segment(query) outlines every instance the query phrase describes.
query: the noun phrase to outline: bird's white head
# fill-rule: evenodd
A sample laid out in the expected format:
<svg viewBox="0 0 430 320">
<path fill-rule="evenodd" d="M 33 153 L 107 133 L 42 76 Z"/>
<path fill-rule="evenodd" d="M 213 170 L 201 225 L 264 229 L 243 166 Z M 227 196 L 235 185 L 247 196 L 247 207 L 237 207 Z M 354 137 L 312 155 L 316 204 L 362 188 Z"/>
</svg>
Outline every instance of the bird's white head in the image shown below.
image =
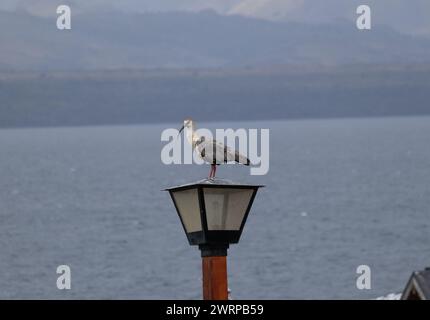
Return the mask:
<svg viewBox="0 0 430 320">
<path fill-rule="evenodd" d="M 188 118 L 184 120 L 183 125 L 180 129 L 179 132 L 180 134 L 185 128 L 190 129 L 194 131 L 194 127 L 193 120 L 189 118 Z"/>
<path fill-rule="evenodd" d="M 194 132 L 194 124 L 192 119 L 188 118 L 184 120 L 183 125 L 180 129 L 178 135 L 185 129 L 188 129 L 184 132 L 186 132 L 186 135 L 187 139 L 192 146 L 194 147 L 194 144 L 197 137 L 196 136 Z"/>
<path fill-rule="evenodd" d="M 192 128 L 193 126 L 193 120 L 189 118 L 188 118 L 184 120 L 184 127 L 188 128 Z"/>
</svg>

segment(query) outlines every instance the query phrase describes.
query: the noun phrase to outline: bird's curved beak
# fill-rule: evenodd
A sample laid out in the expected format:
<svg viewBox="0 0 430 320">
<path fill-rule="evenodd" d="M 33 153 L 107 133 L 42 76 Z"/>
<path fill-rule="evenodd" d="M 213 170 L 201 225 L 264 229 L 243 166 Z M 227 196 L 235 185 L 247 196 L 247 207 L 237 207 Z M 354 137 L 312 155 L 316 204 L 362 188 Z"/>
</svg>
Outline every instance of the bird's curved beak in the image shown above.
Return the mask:
<svg viewBox="0 0 430 320">
<path fill-rule="evenodd" d="M 184 124 L 179 130 L 177 138 L 178 138 L 181 133 L 184 129 Z"/>
</svg>

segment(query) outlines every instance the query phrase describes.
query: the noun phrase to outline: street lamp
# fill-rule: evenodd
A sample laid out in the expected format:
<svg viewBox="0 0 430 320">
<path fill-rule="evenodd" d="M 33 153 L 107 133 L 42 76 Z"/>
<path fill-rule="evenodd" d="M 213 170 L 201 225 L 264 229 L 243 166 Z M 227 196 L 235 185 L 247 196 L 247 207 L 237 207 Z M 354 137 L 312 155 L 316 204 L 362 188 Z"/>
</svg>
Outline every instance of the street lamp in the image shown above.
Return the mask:
<svg viewBox="0 0 430 320">
<path fill-rule="evenodd" d="M 203 299 L 208 300 L 226 300 L 228 296 L 227 277 L 227 266 L 226 257 L 229 244 L 238 243 L 257 191 L 263 185 L 251 185 L 234 183 L 228 180 L 218 179 L 206 179 L 200 181 L 166 189 L 170 194 L 188 239 L 190 245 L 198 245 L 201 251 L 203 279 Z"/>
</svg>

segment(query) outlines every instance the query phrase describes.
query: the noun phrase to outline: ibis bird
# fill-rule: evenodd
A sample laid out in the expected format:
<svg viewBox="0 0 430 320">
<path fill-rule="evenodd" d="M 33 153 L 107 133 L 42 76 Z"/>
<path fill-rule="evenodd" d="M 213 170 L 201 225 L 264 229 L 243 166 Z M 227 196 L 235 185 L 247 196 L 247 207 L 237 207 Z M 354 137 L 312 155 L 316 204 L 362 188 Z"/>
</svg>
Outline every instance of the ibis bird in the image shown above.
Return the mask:
<svg viewBox="0 0 430 320">
<path fill-rule="evenodd" d="M 248 166 L 250 165 L 250 161 L 247 157 L 232 149 L 220 142 L 200 136 L 195 131 L 195 127 L 193 121 L 190 119 L 186 119 L 183 126 L 180 129 L 178 135 L 185 129 L 186 137 L 189 143 L 191 144 L 193 151 L 196 150 L 198 155 L 207 163 L 211 164 L 211 169 L 209 175 L 209 179 L 214 179 L 215 177 L 217 165 L 229 162 L 234 162 Z"/>
</svg>

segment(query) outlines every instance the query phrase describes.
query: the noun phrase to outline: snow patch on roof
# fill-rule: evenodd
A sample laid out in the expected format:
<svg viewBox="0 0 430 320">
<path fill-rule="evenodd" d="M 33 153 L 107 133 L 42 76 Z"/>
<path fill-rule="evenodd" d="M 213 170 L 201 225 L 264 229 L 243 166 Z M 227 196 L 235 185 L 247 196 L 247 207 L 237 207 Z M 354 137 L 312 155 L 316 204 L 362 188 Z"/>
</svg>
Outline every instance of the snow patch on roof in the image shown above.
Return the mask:
<svg viewBox="0 0 430 320">
<path fill-rule="evenodd" d="M 399 300 L 401 299 L 402 293 L 390 293 L 390 294 L 376 298 L 376 300 Z"/>
</svg>

